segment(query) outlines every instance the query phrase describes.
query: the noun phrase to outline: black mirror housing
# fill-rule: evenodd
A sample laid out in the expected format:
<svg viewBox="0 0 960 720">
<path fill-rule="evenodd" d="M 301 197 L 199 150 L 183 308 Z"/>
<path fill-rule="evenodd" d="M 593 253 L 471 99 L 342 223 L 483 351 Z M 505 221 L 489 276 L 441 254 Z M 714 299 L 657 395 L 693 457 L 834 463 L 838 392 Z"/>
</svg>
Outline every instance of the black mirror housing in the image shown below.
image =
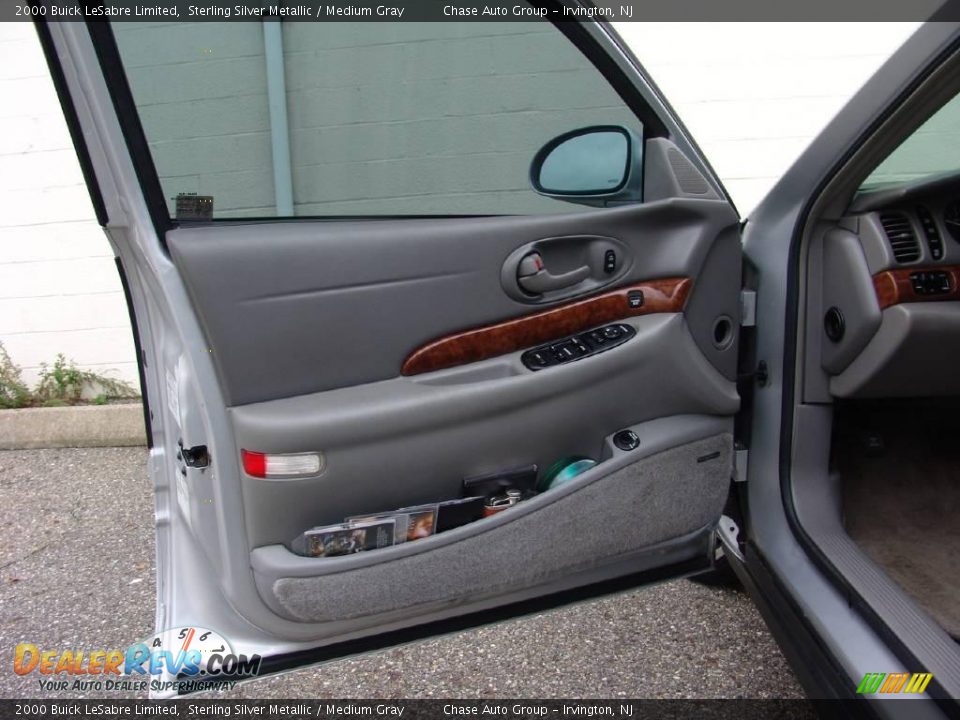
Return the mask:
<svg viewBox="0 0 960 720">
<path fill-rule="evenodd" d="M 643 194 L 643 140 L 636 132 L 619 125 L 599 125 L 576 129 L 553 138 L 538 151 L 530 166 L 530 183 L 538 194 L 559 200 L 597 207 L 641 202 Z"/>
</svg>

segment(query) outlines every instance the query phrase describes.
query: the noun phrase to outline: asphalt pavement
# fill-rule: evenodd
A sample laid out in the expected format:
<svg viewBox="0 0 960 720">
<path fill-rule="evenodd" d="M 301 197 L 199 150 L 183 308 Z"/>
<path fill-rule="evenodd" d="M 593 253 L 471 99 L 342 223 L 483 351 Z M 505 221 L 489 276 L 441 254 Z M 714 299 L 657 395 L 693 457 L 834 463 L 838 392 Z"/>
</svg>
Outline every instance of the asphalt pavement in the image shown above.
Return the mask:
<svg viewBox="0 0 960 720">
<path fill-rule="evenodd" d="M 706 587 L 680 580 L 558 610 L 239 685 L 225 696 L 251 698 L 516 698 L 533 697 L 596 698 L 802 698 L 801 689 L 751 601 L 742 592 Z M 0 451 L 0 633 L 0 698 L 76 698 L 83 693 L 53 693 L 40 689 L 36 673 L 22 677 L 12 672 L 14 647 L 24 641 L 49 649 L 106 649 L 126 646 L 152 632 L 154 614 L 154 556 L 152 496 L 145 469 L 146 451 L 142 448 Z M 113 698 L 123 694 L 94 693 Z"/>
</svg>

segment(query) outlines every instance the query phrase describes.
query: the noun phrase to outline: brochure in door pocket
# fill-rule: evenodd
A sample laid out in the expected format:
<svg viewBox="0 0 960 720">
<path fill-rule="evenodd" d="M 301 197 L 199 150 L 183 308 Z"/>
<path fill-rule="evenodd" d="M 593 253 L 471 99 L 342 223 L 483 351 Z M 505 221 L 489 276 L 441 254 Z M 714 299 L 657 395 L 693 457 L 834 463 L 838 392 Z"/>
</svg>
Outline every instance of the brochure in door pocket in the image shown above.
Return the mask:
<svg viewBox="0 0 960 720">
<path fill-rule="evenodd" d="M 302 542 L 303 554 L 313 557 L 334 557 L 369 550 L 392 546 L 394 542 L 395 530 L 395 520 L 385 519 L 367 522 L 345 523 L 314 528 L 304 533 Z"/>
<path fill-rule="evenodd" d="M 390 521 L 394 521 L 394 544 L 399 544 L 407 541 L 408 528 L 410 517 L 408 514 L 397 511 L 366 515 L 350 516 L 345 519 L 345 523 L 351 526 L 355 526 L 366 523 Z"/>
<path fill-rule="evenodd" d="M 438 511 L 438 503 L 429 504 L 402 508 L 396 512 L 407 514 L 409 518 L 407 529 L 407 541 L 411 541 L 431 536 L 435 533 Z"/>
<path fill-rule="evenodd" d="M 344 521 L 352 526 L 359 523 L 377 522 L 391 520 L 395 521 L 395 543 L 407 542 L 430 536 L 436 532 L 438 509 L 438 503 L 402 508 L 395 511 L 349 517 Z"/>
</svg>

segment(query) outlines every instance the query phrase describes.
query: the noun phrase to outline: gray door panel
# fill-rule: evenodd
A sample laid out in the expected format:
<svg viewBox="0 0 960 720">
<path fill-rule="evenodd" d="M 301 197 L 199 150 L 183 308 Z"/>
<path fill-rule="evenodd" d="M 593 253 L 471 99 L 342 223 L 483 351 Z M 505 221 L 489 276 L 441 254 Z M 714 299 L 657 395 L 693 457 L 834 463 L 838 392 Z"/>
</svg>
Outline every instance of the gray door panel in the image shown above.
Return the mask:
<svg viewBox="0 0 960 720">
<path fill-rule="evenodd" d="M 719 516 L 730 478 L 731 419 L 740 405 L 735 383 L 741 251 L 734 213 L 720 200 L 674 198 L 653 203 L 560 216 L 251 224 L 178 229 L 167 236 L 173 258 L 192 297 L 227 397 L 236 447 L 268 453 L 322 453 L 326 463 L 319 477 L 268 481 L 240 474 L 246 536 L 261 598 L 279 616 L 322 636 L 434 612 L 470 597 L 471 603 L 559 583 L 587 567 L 612 576 L 624 571 L 626 559 L 643 567 L 655 546 L 698 536 Z M 587 297 L 661 278 L 687 278 L 692 288 L 684 306 L 620 320 L 637 333 L 621 346 L 582 360 L 534 373 L 520 359 L 527 346 L 479 361 L 406 377 L 400 368 L 411 353 L 438 338 L 531 315 L 582 299 L 574 293 L 554 302 L 507 292 L 502 274 L 520 249 L 545 239 L 608 238 L 618 249 L 617 267 L 606 282 L 590 282 Z M 464 478 L 535 464 L 543 470 L 560 457 L 582 455 L 602 462 L 582 480 L 582 495 L 547 493 L 529 501 L 510 524 L 496 517 L 404 547 L 346 558 L 301 558 L 287 548 L 301 531 L 354 515 L 459 497 Z M 558 555 L 538 551 L 535 575 L 524 574 L 503 561 L 525 536 L 530 547 L 554 548 L 563 532 L 581 536 L 602 517 L 618 517 L 617 543 L 575 542 Z M 499 550 L 479 558 L 473 570 L 484 593 L 465 582 L 439 582 L 453 570 L 449 560 L 472 543 Z M 391 595 L 396 571 L 421 580 L 436 591 L 417 599 Z M 331 591 L 359 584 L 368 588 L 369 605 L 344 608 Z M 613 433 L 631 426 L 643 436 L 643 446 L 627 455 L 610 444 Z M 727 336 L 718 335 L 717 322 L 728 322 Z M 555 255 L 550 258 L 552 271 L 563 272 Z"/>
<path fill-rule="evenodd" d="M 294 481 L 266 481 L 248 477 L 242 479 L 251 547 L 288 542 L 304 527 L 341 521 L 344 516 L 457 497 L 462 491 L 462 478 L 535 464 L 544 469 L 561 457 L 575 455 L 600 458 L 605 436 L 634 423 L 681 414 L 733 415 L 739 403 L 734 383 L 723 377 L 699 352 L 680 314 L 663 314 L 632 319 L 638 335 L 620 347 L 585 360 L 533 374 L 520 363 L 519 353 L 477 365 L 504 367 L 504 377 L 437 386 L 419 378 L 403 378 L 230 409 L 239 447 L 277 453 L 324 452 L 327 468 L 320 477 Z"/>
<path fill-rule="evenodd" d="M 732 211 L 720 201 L 675 199 L 652 204 L 559 217 L 266 225 L 179 230 L 170 237 L 174 256 L 195 299 L 224 383 L 234 401 L 228 412 L 238 447 L 269 453 L 322 452 L 326 463 L 319 477 L 271 481 L 240 475 L 246 531 L 258 592 L 278 617 L 277 633 L 326 637 L 447 612 L 557 588 L 587 570 L 599 579 L 654 565 L 669 547 L 701 553 L 703 532 L 719 517 L 731 475 L 732 418 L 740 405 L 735 384 L 741 249 Z M 626 250 L 607 289 L 657 278 L 690 278 L 693 287 L 683 312 L 664 312 L 624 319 L 637 334 L 621 346 L 581 361 L 534 373 L 521 362 L 522 349 L 447 369 L 409 376 L 399 373 L 405 357 L 425 343 L 457 332 L 543 311 L 543 304 L 510 297 L 501 283 L 502 266 L 515 250 L 541 238 L 582 236 L 612 238 Z M 570 454 L 592 457 L 601 464 L 562 493 L 549 492 L 523 504 L 522 512 L 486 520 L 423 541 L 347 558 L 302 558 L 288 550 L 292 539 L 305 529 L 349 516 L 461 496 L 463 478 L 534 464 L 542 468 Z M 612 434 L 629 426 L 640 434 L 643 446 L 629 454 L 613 447 Z M 602 520 L 618 523 L 613 544 L 587 532 Z M 430 590 L 400 597 L 395 584 L 397 573 Z M 454 556 L 475 580 L 447 582 Z M 716 322 L 729 319 L 731 336 L 717 339 Z M 551 555 L 564 536 L 585 538 Z M 362 604 L 341 602 L 366 587 Z M 274 361 L 285 369 L 261 379 Z M 510 557 L 531 568 L 532 574 L 511 565 Z M 270 395 L 262 402 L 235 401 Z"/>
<path fill-rule="evenodd" d="M 730 206 L 718 200 L 675 198 L 655 203 L 562 216 L 339 222 L 270 223 L 178 229 L 167 236 L 172 256 L 193 299 L 227 398 L 236 447 L 270 453 L 323 453 L 325 464 L 320 476 L 296 480 L 264 480 L 240 474 L 246 536 L 261 598 L 279 616 L 274 631 L 295 636 L 325 636 L 433 615 L 468 598 L 473 605 L 561 584 L 586 568 L 605 577 L 654 563 L 661 545 L 700 549 L 699 536 L 719 515 L 730 479 L 731 419 L 740 405 L 735 385 L 740 269 L 739 236 Z M 476 362 L 410 376 L 400 374 L 405 359 L 424 344 L 466 330 L 521 318 L 579 300 L 576 294 L 551 303 L 505 292 L 502 271 L 519 249 L 548 238 L 610 238 L 620 250 L 608 283 L 592 284 L 589 296 L 659 278 L 688 278 L 693 286 L 683 309 L 623 319 L 637 334 L 621 346 L 583 360 L 533 373 L 521 362 L 523 348 Z M 290 542 L 303 530 L 354 515 L 461 496 L 463 478 L 534 464 L 542 468 L 570 454 L 591 457 L 602 462 L 582 480 L 583 494 L 545 494 L 530 502 L 508 522 L 496 517 L 424 541 L 348 558 L 302 558 L 289 551 Z M 556 555 L 538 551 L 534 576 L 512 567 L 506 560 L 519 543 L 544 548 L 557 546 L 556 532 L 583 536 L 601 518 L 618 518 L 617 543 L 578 542 Z M 480 585 L 439 581 L 453 571 L 448 555 L 461 557 L 470 545 L 499 549 L 468 564 Z M 429 594 L 405 599 L 388 592 L 398 572 L 434 588 Z M 627 455 L 610 444 L 613 432 L 632 426 L 644 437 L 642 448 Z M 334 589 L 366 587 L 369 603 L 344 609 Z M 720 338 L 716 323 L 728 320 L 729 335 Z"/>
<path fill-rule="evenodd" d="M 663 277 L 697 277 L 719 233 L 737 222 L 728 204 L 719 200 L 673 199 L 644 205 L 556 216 L 342 222 L 267 223 L 179 229 L 168 233 L 168 246 L 194 301 L 229 405 L 238 405 L 395 378 L 406 356 L 417 348 L 437 337 L 544 309 L 508 297 L 501 284 L 501 268 L 512 250 L 539 239 L 570 235 L 599 235 L 615 238 L 628 248 L 629 256 L 618 260 L 623 271 L 614 284 Z M 730 282 L 730 273 L 712 273 L 705 276 Z M 739 247 L 731 255 L 738 262 Z"/>
</svg>

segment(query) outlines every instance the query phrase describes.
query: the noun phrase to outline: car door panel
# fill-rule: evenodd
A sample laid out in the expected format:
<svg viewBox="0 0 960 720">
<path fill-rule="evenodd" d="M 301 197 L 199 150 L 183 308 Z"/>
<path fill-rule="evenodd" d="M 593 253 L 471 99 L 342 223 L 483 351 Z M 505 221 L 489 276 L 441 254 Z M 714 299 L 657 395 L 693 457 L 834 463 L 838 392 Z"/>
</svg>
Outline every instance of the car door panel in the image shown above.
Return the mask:
<svg viewBox="0 0 960 720">
<path fill-rule="evenodd" d="M 686 139 L 662 105 L 646 113 L 643 183 L 647 201 L 576 212 L 562 203 L 541 214 L 464 217 L 368 217 L 166 223 L 148 139 L 123 144 L 143 132 L 124 76 L 104 72 L 103 59 L 115 54 L 109 35 L 70 27 L 53 34 L 80 77 L 70 87 L 83 100 L 81 124 L 109 142 L 92 144 L 97 181 L 118 191 L 125 213 L 110 211 L 108 234 L 126 268 L 142 333 L 153 437 L 151 470 L 158 497 L 158 625 L 191 624 L 221 628 L 248 651 L 279 657 L 331 645 L 508 605 L 684 562 L 709 564 L 713 531 L 728 493 L 732 473 L 741 256 L 738 219 Z M 564 485 L 535 495 L 509 511 L 413 542 L 345 557 L 303 557 L 292 552 L 292 539 L 314 526 L 342 522 L 344 517 L 463 497 L 464 478 L 533 465 L 544 468 L 569 455 L 589 457 L 599 464 Z M 521 359 L 530 348 L 613 322 L 630 328 L 629 340 L 594 355 L 534 372 Z M 515 291 L 514 263 L 530 247 L 541 249 L 550 272 L 562 275 L 590 262 L 589 281 L 529 298 Z M 240 452 L 323 455 L 322 471 L 303 478 L 263 479 L 246 474 Z M 613 434 L 626 428 L 634 430 L 641 444 L 629 452 L 614 445 Z M 613 247 L 618 254 L 612 272 L 597 273 L 597 260 Z M 587 31 L 610 55 L 620 52 L 598 26 Z M 634 96 L 656 103 L 657 96 L 637 74 Z M 633 289 L 643 290 L 643 304 L 631 306 Z M 446 348 L 439 361 L 430 348 Z"/>
<path fill-rule="evenodd" d="M 284 619 L 324 626 L 324 636 L 342 628 L 340 620 L 367 626 L 398 613 L 407 618 L 454 603 L 477 602 L 566 578 L 577 568 L 607 568 L 613 577 L 663 542 L 704 531 L 722 507 L 730 475 L 733 415 L 740 404 L 729 368 L 736 349 L 712 338 L 715 317 L 735 317 L 740 276 L 735 214 L 720 200 L 675 199 L 643 205 L 546 218 L 500 218 L 275 224 L 180 229 L 167 235 L 173 258 L 195 300 L 223 385 L 236 401 L 228 410 L 238 448 L 274 453 L 323 453 L 326 468 L 320 477 L 276 482 L 241 475 L 247 536 L 260 597 Z M 605 460 L 576 483 L 584 492 L 564 500 L 549 493 L 513 516 L 519 524 L 490 519 L 404 547 L 348 558 L 301 558 L 287 548 L 301 530 L 357 514 L 461 496 L 464 478 L 534 464 L 542 468 L 569 454 Z M 612 238 L 626 250 L 613 287 L 543 306 L 514 300 L 502 287 L 500 269 L 515 249 L 560 232 Z M 530 346 L 602 324 L 606 319 L 627 322 L 637 333 L 620 347 L 568 364 L 532 373 L 520 360 Z M 465 329 L 493 329 L 527 320 L 532 329 L 516 340 L 517 348 L 475 361 L 469 354 L 439 370 L 402 371 L 417 352 Z M 630 456 L 614 458 L 609 438 L 615 431 L 665 419 L 656 444 Z M 527 548 L 538 559 L 534 576 L 513 566 L 519 535 L 528 533 Z M 475 582 L 449 581 L 450 557 L 466 552 Z M 616 296 L 611 315 L 569 312 L 606 295 Z M 638 314 L 617 291 L 646 286 L 649 299 Z M 678 304 L 658 303 L 651 287 L 684 284 Z M 347 609 L 341 600 L 361 587 L 382 589 Z M 422 589 L 405 598 L 395 587 L 397 572 Z M 601 534 L 607 525 L 610 543 L 563 540 Z M 552 312 L 568 318 L 554 327 L 543 318 Z M 565 545 L 557 558 L 540 552 Z M 352 588 L 335 599 L 332 588 Z M 685 512 L 664 510 L 678 502 Z"/>
<path fill-rule="evenodd" d="M 732 417 L 740 405 L 731 371 L 736 346 L 712 335 L 716 317 L 736 317 L 739 282 L 739 246 L 734 213 L 720 200 L 677 198 L 648 204 L 562 216 L 269 224 L 183 228 L 167 234 L 171 253 L 197 308 L 225 394 L 237 448 L 277 454 L 322 453 L 325 468 L 318 477 L 270 481 L 240 473 L 245 528 L 256 585 L 265 604 L 282 619 L 304 625 L 299 633 L 328 637 L 392 621 L 416 621 L 453 606 L 473 607 L 564 582 L 589 567 L 593 577 L 614 577 L 661 560 L 666 546 L 676 545 L 697 556 L 725 499 L 732 466 Z M 464 478 L 536 464 L 542 470 L 564 455 L 602 460 L 563 494 L 546 493 L 523 504 L 523 513 L 491 518 L 428 539 L 350 558 L 302 558 L 288 548 L 301 531 L 360 514 L 460 497 Z M 559 235 L 612 238 L 624 250 L 614 282 L 590 293 L 544 304 L 518 301 L 503 289 L 501 269 L 516 249 Z M 524 350 L 609 321 L 625 322 L 637 333 L 625 343 L 595 356 L 534 372 L 520 361 Z M 499 332 L 508 344 L 477 347 L 438 370 L 409 365 L 422 351 L 468 333 Z M 657 440 L 632 454 L 619 451 L 609 441 L 613 433 L 628 426 Z M 646 288 L 644 306 L 630 309 L 626 289 Z M 608 297 L 612 297 L 607 315 L 585 310 Z M 529 327 L 518 335 L 501 331 L 520 323 Z M 471 578 L 452 577 L 454 564 Z"/>
<path fill-rule="evenodd" d="M 341 308 L 344 335 L 388 323 L 397 348 L 390 378 L 230 407 L 229 413 L 238 447 L 273 453 L 323 452 L 326 470 L 317 478 L 274 482 L 241 476 L 247 535 L 258 589 L 267 605 L 287 620 L 327 626 L 314 631 L 326 635 L 348 626 L 367 626 L 398 614 L 408 618 L 453 604 L 477 603 L 569 577 L 574 570 L 589 567 L 615 575 L 663 552 L 663 542 L 704 533 L 723 505 L 731 470 L 732 418 L 739 404 L 734 382 L 711 363 L 694 338 L 683 311 L 700 293 L 727 301 L 709 308 L 712 317 L 734 312 L 740 274 L 728 272 L 740 252 L 729 231 L 734 218 L 726 205 L 715 201 L 685 200 L 593 213 L 569 230 L 606 234 L 629 232 L 629 268 L 621 281 L 627 288 L 642 279 L 688 273 L 689 299 L 676 308 L 649 303 L 649 314 L 631 317 L 625 300 L 619 315 L 637 334 L 615 350 L 535 373 L 521 363 L 522 349 L 436 371 L 402 375 L 402 360 L 426 337 L 433 338 L 454 322 L 414 309 L 425 300 L 410 300 L 411 312 L 399 311 L 396 283 L 361 281 L 359 292 L 316 293 Z M 350 558 L 301 558 L 286 548 L 300 530 L 355 514 L 457 497 L 463 493 L 463 478 L 534 464 L 544 468 L 567 454 L 604 460 L 570 487 L 583 491 L 568 498 L 550 493 L 525 503 L 514 524 L 495 517 L 406 546 Z M 499 267 L 511 248 L 556 230 L 556 217 L 544 222 L 485 218 L 449 223 L 456 233 L 435 247 L 477 244 L 489 271 L 463 283 L 496 302 L 469 301 L 464 291 L 449 297 L 461 317 L 456 328 L 498 317 L 500 305 L 534 319 L 545 311 L 507 298 L 499 284 Z M 342 256 L 370 257 L 379 254 L 341 241 L 343 224 L 309 226 L 322 238 L 300 263 L 278 256 L 285 243 L 271 244 L 272 268 L 311 265 L 309 254 L 336 248 Z M 224 302 L 228 288 L 209 287 L 190 264 L 207 239 L 190 237 L 171 233 L 174 258 L 186 277 Z M 413 221 L 392 228 L 372 227 L 366 232 L 393 238 L 377 246 L 400 256 L 416 255 L 425 222 Z M 651 422 L 658 441 L 630 455 L 615 450 L 609 436 L 626 426 L 640 430 Z M 289 303 L 305 302 L 301 317 L 317 307 L 325 319 L 310 326 L 323 327 L 330 309 L 311 292 L 284 292 Z M 239 306 L 227 315 L 244 314 L 245 336 L 256 346 L 259 332 L 274 333 L 275 323 L 256 324 Z M 224 263 L 217 263 L 213 246 L 204 250 L 201 265 L 238 267 L 230 239 L 223 245 Z M 449 564 L 456 555 L 475 580 L 451 582 Z M 360 363 L 367 344 L 344 342 L 343 355 L 351 363 Z M 432 289 L 432 276 L 398 285 L 427 297 Z M 358 320 L 371 304 L 392 310 L 374 324 Z M 521 572 L 510 558 L 538 557 L 535 574 Z M 325 273 L 321 262 L 312 283 L 344 281 L 346 273 Z M 370 602 L 342 603 L 364 586 Z M 436 272 L 443 280 L 473 276 L 443 269 Z M 407 576 L 411 595 L 396 589 L 397 576 Z M 313 368 L 325 366 L 296 353 L 293 360 Z M 591 301 L 587 299 L 552 304 L 552 311 Z M 273 226 L 270 237 L 305 229 Z M 241 283 L 230 291 L 263 292 Z M 363 268 L 363 262 L 347 261 L 342 267 Z M 513 237 L 509 245 L 484 240 Z M 553 557 L 547 550 L 562 546 L 564 551 Z M 235 356 L 221 353 L 221 365 Z M 684 512 L 665 508 L 680 503 Z"/>
<path fill-rule="evenodd" d="M 223 382 L 233 397 L 274 393 L 277 399 L 232 405 L 229 411 L 238 447 L 268 453 L 323 452 L 326 469 L 319 478 L 279 482 L 242 477 L 249 547 L 286 543 L 307 527 L 340 521 L 344 516 L 459 496 L 463 478 L 533 464 L 545 468 L 565 454 L 597 457 L 604 438 L 620 428 L 655 418 L 686 414 L 732 415 L 739 406 L 734 383 L 710 363 L 692 336 L 679 306 L 666 313 L 652 300 L 641 309 L 651 313 L 628 321 L 638 334 L 615 350 L 533 373 L 520 362 L 520 350 L 441 371 L 402 376 L 401 367 L 423 340 L 511 315 L 537 319 L 543 311 L 507 297 L 500 284 L 500 266 L 513 249 L 562 229 L 614 237 L 629 250 L 621 284 L 682 274 L 691 286 L 690 304 L 701 294 L 716 296 L 719 283 L 728 304 L 735 301 L 738 274 L 726 272 L 740 251 L 724 234 L 736 220 L 723 201 L 677 200 L 563 217 L 279 225 L 183 229 L 168 235 L 173 257 L 197 302 Z M 340 382 L 341 387 L 284 397 L 295 381 L 298 388 Z M 600 324 L 588 317 L 556 337 Z M 629 317 L 631 309 L 622 298 L 622 311 L 609 320 Z M 734 311 L 714 304 L 712 317 Z"/>
</svg>

